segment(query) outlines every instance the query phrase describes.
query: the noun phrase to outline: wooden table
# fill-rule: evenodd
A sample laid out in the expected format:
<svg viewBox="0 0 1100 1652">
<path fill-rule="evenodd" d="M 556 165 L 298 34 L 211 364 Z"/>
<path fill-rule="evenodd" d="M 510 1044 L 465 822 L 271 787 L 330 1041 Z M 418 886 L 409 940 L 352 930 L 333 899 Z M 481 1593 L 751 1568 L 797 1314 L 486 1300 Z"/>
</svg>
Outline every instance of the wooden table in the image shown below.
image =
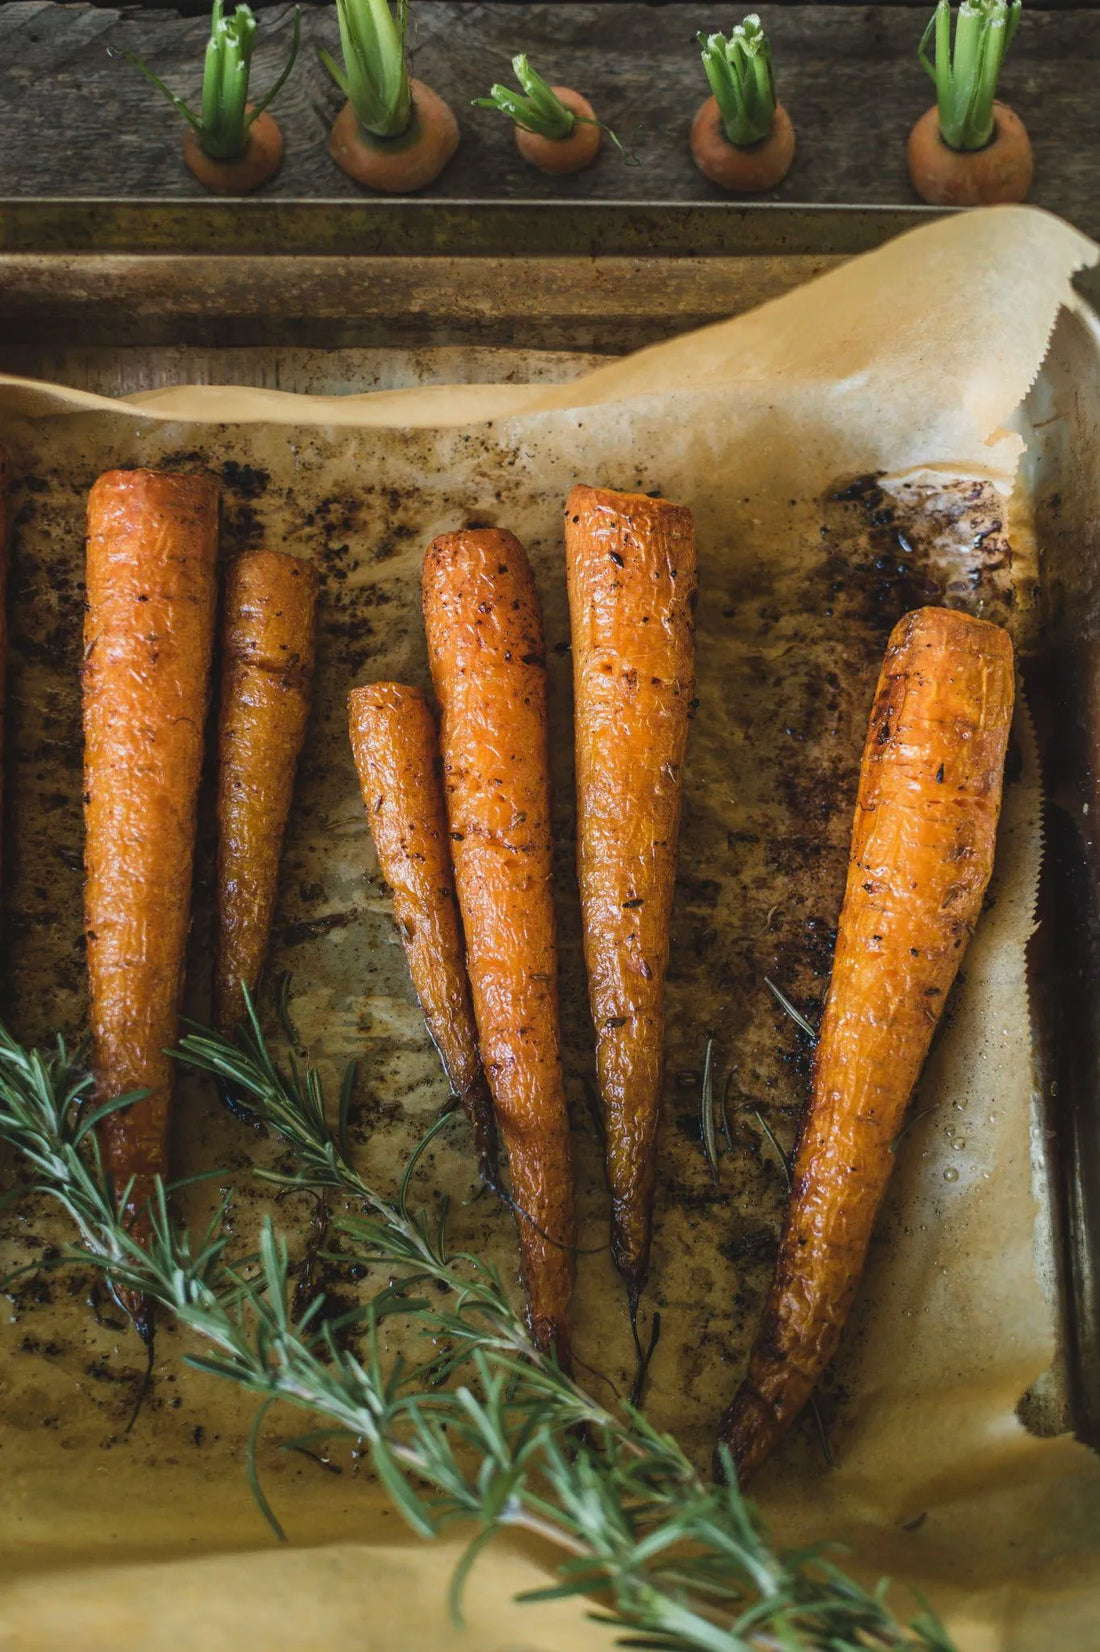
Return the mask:
<svg viewBox="0 0 1100 1652">
<path fill-rule="evenodd" d="M 641 201 L 703 201 L 722 198 L 694 169 L 686 146 L 690 118 L 707 91 L 695 40 L 697 30 L 730 25 L 730 8 L 685 4 L 657 8 L 633 4 L 458 4 L 413 0 L 414 70 L 453 103 L 464 135 L 459 153 L 430 194 L 454 198 L 599 199 Z M 137 53 L 189 102 L 197 103 L 208 20 L 167 11 L 129 10 L 15 0 L 0 7 L 0 196 L 202 196 L 181 161 L 182 120 L 130 64 L 108 54 L 108 46 Z M 779 91 L 798 129 L 799 149 L 790 176 L 770 199 L 791 203 L 905 204 L 914 201 L 904 166 L 904 140 L 913 121 L 931 101 L 932 88 L 915 55 L 926 12 L 909 6 L 776 5 L 759 8 L 773 41 Z M 1100 10 L 1025 11 L 1003 75 L 1002 90 L 1031 130 L 1037 163 L 1033 199 L 1100 239 Z M 469 107 L 471 99 L 510 74 L 509 58 L 520 49 L 550 78 L 586 92 L 629 149 L 636 164 L 626 164 L 609 143 L 594 168 L 567 180 L 548 180 L 519 161 L 504 117 Z M 318 59 L 318 46 L 339 49 L 335 9 L 305 7 L 300 60 L 276 107 L 286 140 L 286 163 L 267 193 L 282 198 L 346 198 L 361 193 L 329 160 L 325 141 L 341 98 Z M 279 71 L 289 42 L 291 6 L 273 5 L 262 12 L 252 87 L 261 93 Z"/>
</svg>

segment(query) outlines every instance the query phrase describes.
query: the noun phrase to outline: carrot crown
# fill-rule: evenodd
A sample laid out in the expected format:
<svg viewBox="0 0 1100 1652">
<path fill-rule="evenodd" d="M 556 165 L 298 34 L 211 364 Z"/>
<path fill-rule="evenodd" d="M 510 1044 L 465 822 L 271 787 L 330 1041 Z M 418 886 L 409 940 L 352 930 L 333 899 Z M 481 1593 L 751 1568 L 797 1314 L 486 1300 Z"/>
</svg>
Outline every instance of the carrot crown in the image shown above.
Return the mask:
<svg viewBox="0 0 1100 1652">
<path fill-rule="evenodd" d="M 512 67 L 523 91 L 518 92 L 500 83 L 493 84 L 488 96 L 473 100 L 473 106 L 498 110 L 524 130 L 551 139 L 565 139 L 571 135 L 580 117 L 567 107 L 543 78 L 531 66 L 525 54 L 519 54 L 512 59 Z"/>
<path fill-rule="evenodd" d="M 251 109 L 247 108 L 252 56 L 257 26 L 254 14 L 246 3 L 237 6 L 231 16 L 224 16 L 224 0 L 214 0 L 211 18 L 211 36 L 206 48 L 202 89 L 201 114 L 197 114 L 135 55 L 127 50 L 121 54 L 155 86 L 194 129 L 203 152 L 213 160 L 230 161 L 244 154 L 250 126 L 275 98 L 291 73 L 300 44 L 300 13 L 296 8 L 291 49 L 283 70 L 267 94 Z"/>
<path fill-rule="evenodd" d="M 765 139 L 772 129 L 776 106 L 776 96 L 769 41 L 757 15 L 750 14 L 726 36 L 719 33 L 698 36 L 702 52 L 702 62 L 713 94 L 717 102 L 726 138 L 734 147 L 745 148 Z"/>
<path fill-rule="evenodd" d="M 387 0 L 337 0 L 337 13 L 343 61 L 343 68 L 322 48 L 319 57 L 351 105 L 360 129 L 377 138 L 398 138 L 407 132 L 414 117 L 405 46 L 408 21 L 408 0 L 398 0 L 394 11 Z"/>
<path fill-rule="evenodd" d="M 952 50 L 952 17 L 950 0 L 940 0 L 923 34 L 918 55 L 935 86 L 941 139 L 953 150 L 968 151 L 982 149 L 991 141 L 994 131 L 994 103 L 1003 57 L 1016 31 L 1022 0 L 963 0 L 958 9 Z M 928 58 L 927 46 L 934 34 L 934 58 Z"/>
<path fill-rule="evenodd" d="M 519 54 L 512 59 L 512 67 L 523 92 L 518 92 L 500 83 L 494 83 L 488 96 L 472 100 L 472 106 L 496 110 L 502 113 L 521 129 L 549 139 L 567 139 L 577 124 L 598 126 L 610 139 L 628 164 L 637 164 L 624 148 L 614 131 L 603 122 L 577 113 L 566 106 L 546 81 L 534 70 L 525 54 Z"/>
</svg>

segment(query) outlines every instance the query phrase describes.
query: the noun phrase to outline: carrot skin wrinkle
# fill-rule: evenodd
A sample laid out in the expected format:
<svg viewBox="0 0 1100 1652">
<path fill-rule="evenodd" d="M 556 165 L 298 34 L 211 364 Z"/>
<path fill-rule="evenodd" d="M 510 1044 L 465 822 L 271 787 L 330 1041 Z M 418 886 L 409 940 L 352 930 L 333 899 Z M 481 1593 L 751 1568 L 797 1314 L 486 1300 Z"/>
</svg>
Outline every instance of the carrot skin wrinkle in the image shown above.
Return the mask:
<svg viewBox="0 0 1100 1652">
<path fill-rule="evenodd" d="M 132 1181 L 126 1214 L 140 1231 L 148 1228 L 144 1208 L 158 1175 L 165 1175 L 173 1064 L 164 1052 L 176 1043 L 190 905 L 196 814 L 215 620 L 218 490 L 211 476 L 134 471 L 108 472 L 97 480 L 89 496 L 83 682 L 85 757 L 85 910 L 93 1071 L 100 1102 L 140 1088 L 147 1096 L 102 1124 L 106 1161 L 119 1194 Z"/>
<path fill-rule="evenodd" d="M 551 886 L 551 841 L 545 657 L 539 601 L 526 554 L 514 535 L 494 528 L 445 534 L 431 543 L 424 563 L 424 606 L 430 666 L 439 704 L 446 808 L 480 1050 L 507 1154 L 514 1201 L 531 1218 L 517 1223 L 532 1335 L 565 1365 L 569 1362 L 574 1225 L 571 1147 L 559 1045 L 556 935 Z"/>
<path fill-rule="evenodd" d="M 695 542 L 691 510 L 658 498 L 577 485 L 565 507 L 565 539 L 574 667 L 579 875 L 590 1008 L 595 1031 L 598 1087 L 605 1123 L 614 1259 L 635 1302 L 646 1281 L 649 1263 L 661 1089 L 665 983 L 681 804 L 682 774 L 694 688 Z"/>
<path fill-rule="evenodd" d="M 903 617 L 891 636 L 877 691 L 862 761 L 847 883 L 830 983 L 814 1060 L 811 1097 L 802 1128 L 775 1275 L 744 1382 L 722 1423 L 720 1438 L 730 1448 L 742 1480 L 755 1470 L 802 1410 L 835 1351 L 850 1310 L 894 1159 L 892 1148 L 980 910 L 992 867 L 1014 693 L 1013 651 L 1006 631 L 950 609 L 925 608 Z"/>
<path fill-rule="evenodd" d="M 277 895 L 280 853 L 292 799 L 295 772 L 308 721 L 315 650 L 316 572 L 312 562 L 260 549 L 243 555 L 228 570 L 224 599 L 217 791 L 218 845 L 214 988 L 215 1024 L 228 1033 L 245 1018 L 244 984 L 252 993 L 257 986 L 266 953 Z"/>
<path fill-rule="evenodd" d="M 480 1174 L 492 1186 L 496 1179 L 496 1132 L 491 1100 L 480 1057 L 466 968 L 465 948 L 452 868 L 436 722 L 426 698 L 418 688 L 385 682 L 354 689 L 349 696 L 350 736 L 364 803 L 382 874 L 393 891 L 395 917 L 421 1008 L 450 1083 L 473 1126 Z"/>
</svg>

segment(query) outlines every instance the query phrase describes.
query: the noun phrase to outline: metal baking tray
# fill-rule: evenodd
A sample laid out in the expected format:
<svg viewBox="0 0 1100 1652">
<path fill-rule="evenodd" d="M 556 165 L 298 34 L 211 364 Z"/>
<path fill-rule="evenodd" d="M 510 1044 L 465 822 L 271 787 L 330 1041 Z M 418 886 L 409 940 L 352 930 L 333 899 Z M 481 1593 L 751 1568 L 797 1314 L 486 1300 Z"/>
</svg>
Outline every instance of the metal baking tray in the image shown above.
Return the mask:
<svg viewBox="0 0 1100 1652">
<path fill-rule="evenodd" d="M 249 382 L 249 351 L 279 343 L 312 374 L 310 382 L 283 376 L 281 389 L 315 388 L 317 352 L 328 362 L 326 389 L 356 389 L 356 351 L 392 345 L 524 346 L 529 349 L 620 353 L 756 306 L 935 215 L 926 209 L 593 203 L 333 202 L 142 202 L 38 200 L 0 203 L 0 370 L 116 394 L 167 382 Z M 1046 795 L 1046 846 L 1038 925 L 1029 953 L 1038 1083 L 1049 1138 L 1050 1200 L 1063 1324 L 1066 1415 L 1081 1438 L 1100 1448 L 1100 916 L 1100 788 L 1095 761 L 1100 724 L 1100 384 L 1083 382 L 1075 343 L 1094 317 L 1064 314 L 1026 416 L 1057 428 L 1034 457 L 1030 481 L 1040 545 L 1042 638 L 1023 670 L 1039 736 Z"/>
<path fill-rule="evenodd" d="M 124 348 L 139 345 L 244 346 L 277 343 L 325 348 L 464 343 L 622 352 L 755 305 L 937 214 L 927 208 L 844 208 L 678 204 L 373 201 L 368 202 L 67 200 L 0 201 L 0 344 L 9 363 L 11 347 L 65 339 Z"/>
</svg>

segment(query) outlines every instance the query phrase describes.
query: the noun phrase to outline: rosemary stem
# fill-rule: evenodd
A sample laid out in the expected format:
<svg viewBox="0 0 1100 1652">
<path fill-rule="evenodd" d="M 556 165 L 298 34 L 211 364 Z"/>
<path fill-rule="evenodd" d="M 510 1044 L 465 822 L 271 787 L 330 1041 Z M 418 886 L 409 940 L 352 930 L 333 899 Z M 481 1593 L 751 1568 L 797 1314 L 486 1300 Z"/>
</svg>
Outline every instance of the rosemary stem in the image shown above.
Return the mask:
<svg viewBox="0 0 1100 1652">
<path fill-rule="evenodd" d="M 514 1511 L 508 1511 L 501 1518 L 502 1525 L 521 1530 L 571 1554 L 580 1557 L 589 1554 L 588 1546 L 573 1535 L 561 1524 L 542 1519 L 522 1507 Z"/>
</svg>

